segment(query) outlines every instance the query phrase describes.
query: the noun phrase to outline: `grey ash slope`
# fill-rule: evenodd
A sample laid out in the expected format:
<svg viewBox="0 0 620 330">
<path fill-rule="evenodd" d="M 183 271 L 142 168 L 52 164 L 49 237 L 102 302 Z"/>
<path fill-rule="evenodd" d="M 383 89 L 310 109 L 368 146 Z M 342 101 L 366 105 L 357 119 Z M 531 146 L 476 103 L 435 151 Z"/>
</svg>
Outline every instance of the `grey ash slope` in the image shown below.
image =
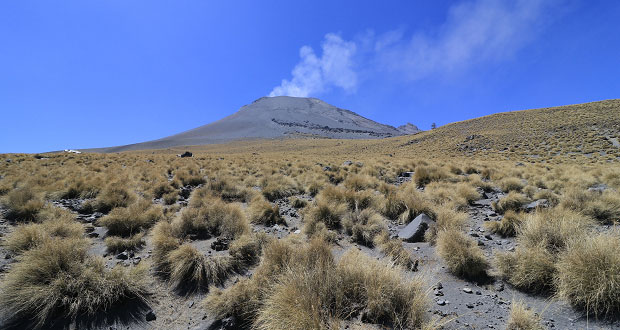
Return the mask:
<svg viewBox="0 0 620 330">
<path fill-rule="evenodd" d="M 156 149 L 179 146 L 200 145 L 226 142 L 235 140 L 250 139 L 292 137 L 315 137 L 353 139 L 382 138 L 420 132 L 414 125 L 409 124 L 396 128 L 392 126 L 381 124 L 361 116 L 351 111 L 338 108 L 314 98 L 305 98 L 280 96 L 278 97 L 263 97 L 248 105 L 244 106 L 237 112 L 218 121 L 181 133 L 160 139 L 147 142 L 108 148 L 93 149 L 89 151 L 106 152 L 116 152 L 133 150 Z"/>
</svg>

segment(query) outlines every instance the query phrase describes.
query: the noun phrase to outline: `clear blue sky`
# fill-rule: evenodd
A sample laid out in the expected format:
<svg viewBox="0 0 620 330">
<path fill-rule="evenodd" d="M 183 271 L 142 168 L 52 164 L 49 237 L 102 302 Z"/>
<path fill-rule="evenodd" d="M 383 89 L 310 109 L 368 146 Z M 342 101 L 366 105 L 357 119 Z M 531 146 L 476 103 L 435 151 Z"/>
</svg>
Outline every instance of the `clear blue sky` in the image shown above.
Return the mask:
<svg viewBox="0 0 620 330">
<path fill-rule="evenodd" d="M 411 122 L 427 130 L 433 121 L 439 125 L 503 111 L 578 103 L 620 97 L 620 1 L 535 0 L 527 1 L 474 0 L 456 1 L 187 1 L 123 0 L 91 1 L 80 0 L 46 1 L 1 1 L 0 6 L 0 152 L 37 152 L 70 148 L 104 147 L 152 140 L 202 125 L 235 112 L 239 107 L 265 95 L 299 95 L 316 97 L 383 123 L 395 125 Z"/>
</svg>

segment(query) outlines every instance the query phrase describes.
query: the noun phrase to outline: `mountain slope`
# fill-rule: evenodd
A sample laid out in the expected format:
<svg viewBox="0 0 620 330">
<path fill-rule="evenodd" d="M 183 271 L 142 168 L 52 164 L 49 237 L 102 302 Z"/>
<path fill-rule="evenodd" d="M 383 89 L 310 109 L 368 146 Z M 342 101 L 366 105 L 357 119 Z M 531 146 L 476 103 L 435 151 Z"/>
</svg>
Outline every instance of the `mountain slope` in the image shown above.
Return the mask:
<svg viewBox="0 0 620 330">
<path fill-rule="evenodd" d="M 420 132 L 415 126 L 410 124 L 397 128 L 387 125 L 381 124 L 358 115 L 351 111 L 338 108 L 314 98 L 281 97 L 263 97 L 248 105 L 244 106 L 237 112 L 218 121 L 184 132 L 175 135 L 152 141 L 116 147 L 96 149 L 91 151 L 108 152 L 166 148 L 178 146 L 201 145 L 245 139 L 292 137 L 315 137 L 349 139 L 378 138 L 390 137 Z"/>
<path fill-rule="evenodd" d="M 340 160 L 344 157 L 354 159 L 386 157 L 403 158 L 438 159 L 449 157 L 485 160 L 506 160 L 526 162 L 620 162 L 620 100 L 607 100 L 596 102 L 538 109 L 499 113 L 446 125 L 411 136 L 399 136 L 385 139 L 365 140 L 309 140 L 299 139 L 274 142 L 258 141 L 251 143 L 231 143 L 198 147 L 188 149 L 196 152 L 205 151 L 221 154 L 231 153 L 258 154 L 278 154 L 285 151 L 288 155 L 299 154 L 308 157 L 329 156 Z M 178 149 L 170 152 L 178 152 L 184 149 Z"/>
<path fill-rule="evenodd" d="M 516 158 L 532 160 L 542 160 L 554 158 L 570 158 L 579 157 L 615 160 L 620 153 L 620 144 L 617 140 L 620 136 L 620 99 L 602 101 L 564 106 L 500 113 L 450 124 L 417 135 L 413 138 L 400 138 L 407 141 L 398 146 L 399 149 L 419 150 L 428 153 L 439 153 L 470 156 L 481 156 L 497 158 Z"/>
</svg>

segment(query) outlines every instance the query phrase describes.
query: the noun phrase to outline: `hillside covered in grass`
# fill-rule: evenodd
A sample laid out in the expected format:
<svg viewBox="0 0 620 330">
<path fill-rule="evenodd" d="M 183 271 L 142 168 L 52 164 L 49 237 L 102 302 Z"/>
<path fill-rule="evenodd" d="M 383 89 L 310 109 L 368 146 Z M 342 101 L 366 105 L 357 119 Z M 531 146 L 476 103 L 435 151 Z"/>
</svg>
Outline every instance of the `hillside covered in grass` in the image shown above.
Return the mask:
<svg viewBox="0 0 620 330">
<path fill-rule="evenodd" d="M 409 139 L 402 145 L 398 145 L 396 149 L 421 150 L 434 153 L 443 153 L 468 156 L 479 155 L 496 159 L 525 159 L 537 161 L 554 159 L 599 160 L 617 160 L 620 155 L 620 100 L 612 100 L 557 107 L 499 113 L 475 119 L 449 124 L 428 132 L 420 133 Z"/>
<path fill-rule="evenodd" d="M 427 159 L 446 158 L 444 157 L 489 160 L 505 160 L 536 163 L 543 162 L 595 163 L 613 161 L 618 161 L 620 156 L 620 100 L 608 100 L 597 102 L 557 107 L 500 113 L 446 125 L 433 130 L 421 132 L 416 134 L 382 139 L 360 140 L 313 138 L 258 139 L 200 146 L 181 147 L 142 151 L 144 153 L 181 153 L 185 150 L 200 152 L 231 154 L 268 155 L 283 153 L 290 155 L 300 154 L 327 157 L 358 157 L 361 153 L 379 157 L 423 157 Z"/>
</svg>

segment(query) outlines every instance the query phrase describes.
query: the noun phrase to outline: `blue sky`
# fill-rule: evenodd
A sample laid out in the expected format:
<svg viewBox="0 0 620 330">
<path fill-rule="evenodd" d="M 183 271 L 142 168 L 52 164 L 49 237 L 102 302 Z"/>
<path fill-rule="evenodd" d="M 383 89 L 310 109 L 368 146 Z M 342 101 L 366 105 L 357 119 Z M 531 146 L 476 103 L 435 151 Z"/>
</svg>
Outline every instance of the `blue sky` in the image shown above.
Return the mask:
<svg viewBox="0 0 620 330">
<path fill-rule="evenodd" d="M 620 97 L 620 1 L 537 0 L 393 1 L 178 1 L 131 0 L 87 1 L 1 1 L 0 6 L 0 135 L 0 152 L 38 152 L 61 149 L 111 146 L 151 140 L 203 125 L 235 112 L 240 107 L 264 95 L 295 95 L 316 97 L 383 123 L 398 125 L 411 122 L 427 130 L 434 121 L 439 125 L 503 111 L 579 103 Z"/>
</svg>

